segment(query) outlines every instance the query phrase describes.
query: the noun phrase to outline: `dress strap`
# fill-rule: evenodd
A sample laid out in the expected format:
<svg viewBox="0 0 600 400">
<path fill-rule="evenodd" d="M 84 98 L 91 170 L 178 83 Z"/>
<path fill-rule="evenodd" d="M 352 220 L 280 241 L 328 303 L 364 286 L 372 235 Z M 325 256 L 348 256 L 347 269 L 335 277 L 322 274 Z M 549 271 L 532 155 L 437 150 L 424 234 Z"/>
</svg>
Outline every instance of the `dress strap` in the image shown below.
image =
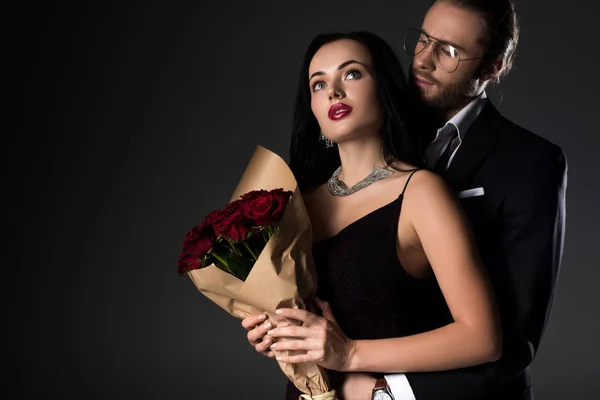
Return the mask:
<svg viewBox="0 0 600 400">
<path fill-rule="evenodd" d="M 420 170 L 422 168 L 418 168 L 418 169 L 413 170 L 409 176 L 406 182 L 402 192 L 400 196 L 404 196 L 403 195 L 407 187 L 410 180 L 414 174 L 416 172 Z"/>
</svg>

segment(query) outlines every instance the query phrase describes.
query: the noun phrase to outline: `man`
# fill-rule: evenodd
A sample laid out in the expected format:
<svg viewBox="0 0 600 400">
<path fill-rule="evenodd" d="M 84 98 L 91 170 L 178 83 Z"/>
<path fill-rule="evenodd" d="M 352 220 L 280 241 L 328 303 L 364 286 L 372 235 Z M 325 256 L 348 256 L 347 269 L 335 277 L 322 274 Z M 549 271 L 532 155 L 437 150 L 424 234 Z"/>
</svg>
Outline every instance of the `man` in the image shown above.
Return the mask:
<svg viewBox="0 0 600 400">
<path fill-rule="evenodd" d="M 549 316 L 558 277 L 564 242 L 567 165 L 565 156 L 559 147 L 504 118 L 486 97 L 485 89 L 490 82 L 497 82 L 511 70 L 518 38 L 518 27 L 514 6 L 510 0 L 437 0 L 428 11 L 420 29 L 407 31 L 404 48 L 414 57 L 410 72 L 411 84 L 418 109 L 412 111 L 410 124 L 419 137 L 429 167 L 444 177 L 457 194 L 472 225 L 483 260 L 493 285 L 500 312 L 503 331 L 503 355 L 498 361 L 468 368 L 438 372 L 395 374 L 384 374 L 385 381 L 369 374 L 347 373 L 338 392 L 343 400 L 364 399 L 386 399 L 403 400 L 463 399 L 508 400 L 533 400 L 533 392 L 529 367 L 535 356 Z M 251 343 L 263 335 L 268 325 L 252 330 L 260 321 L 249 318 L 245 323 Z M 258 344 L 255 349 L 263 352 L 267 348 Z"/>
<path fill-rule="evenodd" d="M 510 0 L 437 0 L 429 10 L 420 29 L 407 31 L 404 48 L 414 57 L 411 67 L 411 83 L 420 108 L 411 124 L 418 128 L 428 166 L 443 176 L 458 195 L 472 226 L 485 264 L 494 287 L 503 326 L 503 355 L 499 361 L 459 370 L 384 375 L 394 400 L 466 399 L 534 399 L 529 366 L 534 359 L 548 319 L 559 273 L 564 238 L 567 165 L 565 156 L 559 147 L 504 118 L 486 97 L 485 88 L 491 82 L 500 80 L 511 68 L 518 39 L 518 29 L 514 6 Z M 390 398 L 375 396 L 375 378 L 362 374 L 347 374 L 342 391 L 345 399 L 368 398 L 372 390 L 374 398 Z"/>
</svg>

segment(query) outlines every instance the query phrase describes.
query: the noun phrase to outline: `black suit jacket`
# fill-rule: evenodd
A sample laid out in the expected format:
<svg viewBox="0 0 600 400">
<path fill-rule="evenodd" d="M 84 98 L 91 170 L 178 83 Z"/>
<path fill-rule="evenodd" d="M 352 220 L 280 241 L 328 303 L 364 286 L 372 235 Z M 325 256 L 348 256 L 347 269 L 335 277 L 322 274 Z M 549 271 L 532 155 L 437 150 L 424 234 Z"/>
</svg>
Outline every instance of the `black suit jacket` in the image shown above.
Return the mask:
<svg viewBox="0 0 600 400">
<path fill-rule="evenodd" d="M 503 331 L 503 355 L 499 361 L 468 368 L 450 371 L 406 374 L 417 400 L 444 399 L 533 399 L 529 367 L 535 356 L 549 316 L 560 268 L 565 230 L 565 202 L 567 175 L 566 157 L 558 146 L 505 119 L 489 101 L 468 131 L 450 166 L 443 176 L 456 192 L 479 187 L 484 187 L 484 195 L 461 199 L 461 203 L 471 222 L 483 260 L 493 285 L 501 316 Z"/>
</svg>

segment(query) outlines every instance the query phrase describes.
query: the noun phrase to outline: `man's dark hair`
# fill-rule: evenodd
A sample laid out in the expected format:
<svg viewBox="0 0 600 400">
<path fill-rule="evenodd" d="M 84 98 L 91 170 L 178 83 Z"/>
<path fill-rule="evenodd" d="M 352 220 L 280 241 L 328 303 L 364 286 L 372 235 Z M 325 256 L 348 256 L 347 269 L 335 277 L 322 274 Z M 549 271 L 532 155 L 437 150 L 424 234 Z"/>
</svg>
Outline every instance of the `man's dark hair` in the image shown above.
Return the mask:
<svg viewBox="0 0 600 400">
<path fill-rule="evenodd" d="M 502 70 L 495 79 L 496 81 L 508 74 L 512 68 L 514 63 L 515 53 L 519 37 L 519 27 L 514 2 L 511 0 L 437 0 L 444 1 L 458 7 L 470 10 L 479 14 L 484 21 L 488 30 L 488 34 L 484 44 L 486 50 L 487 60 L 491 61 L 501 58 L 504 62 L 504 66 Z"/>
</svg>

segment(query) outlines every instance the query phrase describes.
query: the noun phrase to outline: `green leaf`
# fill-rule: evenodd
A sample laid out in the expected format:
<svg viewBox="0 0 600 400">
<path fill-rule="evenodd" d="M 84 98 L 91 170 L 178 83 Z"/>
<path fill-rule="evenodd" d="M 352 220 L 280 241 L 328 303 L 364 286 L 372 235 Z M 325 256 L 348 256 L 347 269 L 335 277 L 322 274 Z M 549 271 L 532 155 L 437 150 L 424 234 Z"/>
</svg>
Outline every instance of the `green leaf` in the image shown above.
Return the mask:
<svg viewBox="0 0 600 400">
<path fill-rule="evenodd" d="M 250 239 L 248 243 L 251 247 L 257 257 L 258 257 L 264 248 L 268 240 L 268 238 L 262 235 L 262 234 L 260 235 L 256 235 Z"/>
<path fill-rule="evenodd" d="M 254 264 L 254 259 L 240 256 L 234 253 L 230 253 L 221 257 L 226 260 L 228 267 L 232 274 L 240 279 L 240 280 L 245 281 L 251 270 Z"/>
</svg>

